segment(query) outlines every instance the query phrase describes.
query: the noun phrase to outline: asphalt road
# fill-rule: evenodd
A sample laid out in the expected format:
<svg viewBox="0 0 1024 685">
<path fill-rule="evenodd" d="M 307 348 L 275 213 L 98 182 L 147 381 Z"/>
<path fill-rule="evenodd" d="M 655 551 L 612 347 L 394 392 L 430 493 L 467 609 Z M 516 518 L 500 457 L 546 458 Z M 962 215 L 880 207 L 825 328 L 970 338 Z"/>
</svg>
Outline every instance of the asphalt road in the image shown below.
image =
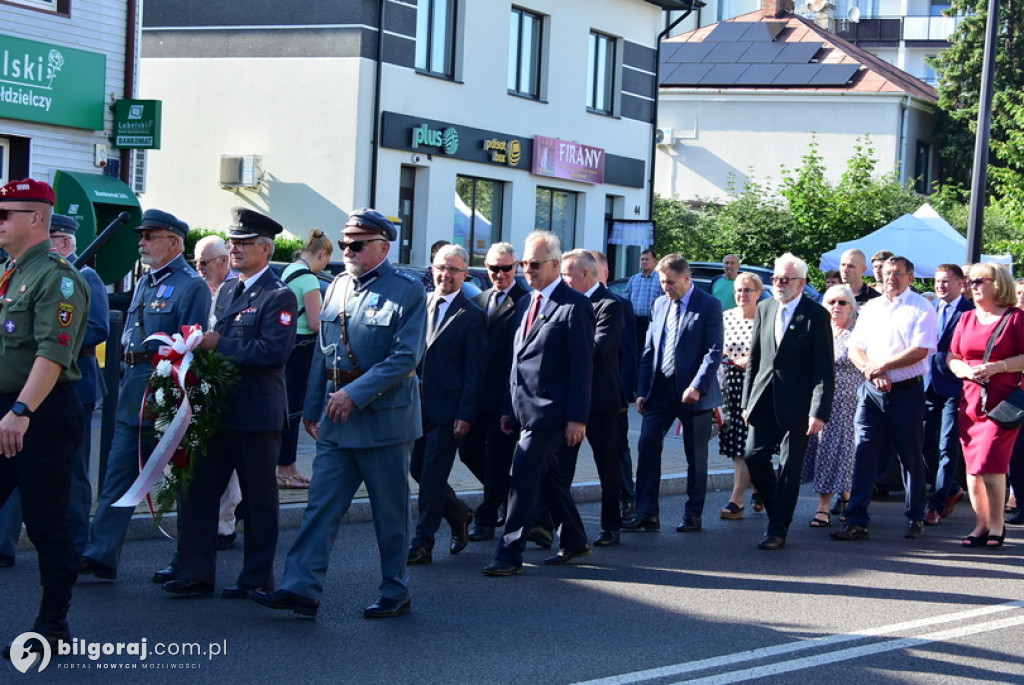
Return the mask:
<svg viewBox="0 0 1024 685">
<path fill-rule="evenodd" d="M 148 579 L 170 557 L 171 541 L 131 540 L 126 546 L 119 579 L 115 584 L 87 580 L 77 586 L 70 618 L 73 635 L 90 643 L 137 643 L 145 637 L 149 656 L 55 656 L 43 672 L 21 676 L 8 661 L 0 664 L 2 682 L 163 682 L 504 683 L 1024 683 L 1024 575 L 1022 529 L 1010 529 L 1007 546 L 996 552 L 962 550 L 958 537 L 970 531 L 971 511 L 963 505 L 923 540 L 904 540 L 901 502 L 874 502 L 870 541 L 838 543 L 808 526 L 817 498 L 805 488 L 787 548 L 773 553 L 755 549 L 764 527 L 763 513 L 736 522 L 717 519 L 717 510 L 728 500 L 725 492 L 709 493 L 704 532 L 684 535 L 673 532 L 683 507 L 681 496 L 663 497 L 663 531 L 625 535 L 621 547 L 600 550 L 570 567 L 541 566 L 547 552 L 530 548 L 524 576 L 490 579 L 479 574 L 494 552 L 493 543 L 474 543 L 459 556 L 448 556 L 446 532 L 438 541 L 433 565 L 412 568 L 413 613 L 392 620 L 363 620 L 361 610 L 374 599 L 379 576 L 372 523 L 346 524 L 338 535 L 320 616 L 314 620 L 266 609 L 246 600 L 171 598 Z M 36 556 L 26 549 L 14 569 L 0 569 L 0 634 L 8 640 L 31 624 L 39 595 Z M 218 588 L 232 584 L 243 554 L 240 548 L 220 553 Z M 198 643 L 201 655 L 154 656 L 158 644 Z M 581 509 L 590 533 L 598 532 L 598 504 L 586 504 Z M 295 529 L 282 531 L 277 568 L 281 569 Z M 217 645 L 221 654 L 210 656 L 208 645 Z"/>
</svg>

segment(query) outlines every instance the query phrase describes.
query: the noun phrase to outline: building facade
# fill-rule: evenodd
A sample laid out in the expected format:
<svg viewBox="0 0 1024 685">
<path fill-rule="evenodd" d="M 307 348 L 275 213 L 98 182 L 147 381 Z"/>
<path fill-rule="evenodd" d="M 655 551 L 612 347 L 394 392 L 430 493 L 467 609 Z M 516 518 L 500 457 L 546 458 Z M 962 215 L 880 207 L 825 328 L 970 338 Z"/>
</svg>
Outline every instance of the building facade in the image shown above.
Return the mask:
<svg viewBox="0 0 1024 685">
<path fill-rule="evenodd" d="M 149 153 L 146 203 L 177 211 L 195 225 L 222 230 L 234 205 L 250 206 L 273 215 L 295 236 L 305 235 L 311 227 L 339 229 L 353 209 L 370 205 L 402 221 L 396 261 L 421 264 L 429 259 L 429 245 L 440 238 L 465 245 L 479 264 L 488 245 L 502 239 L 518 244 L 534 228 L 551 229 L 570 247 L 607 248 L 614 219 L 647 219 L 657 38 L 664 3 L 639 0 L 536 0 L 521 4 L 457 0 L 309 3 L 186 0 L 146 5 L 143 24 L 141 96 L 163 101 L 163 148 Z"/>
</svg>

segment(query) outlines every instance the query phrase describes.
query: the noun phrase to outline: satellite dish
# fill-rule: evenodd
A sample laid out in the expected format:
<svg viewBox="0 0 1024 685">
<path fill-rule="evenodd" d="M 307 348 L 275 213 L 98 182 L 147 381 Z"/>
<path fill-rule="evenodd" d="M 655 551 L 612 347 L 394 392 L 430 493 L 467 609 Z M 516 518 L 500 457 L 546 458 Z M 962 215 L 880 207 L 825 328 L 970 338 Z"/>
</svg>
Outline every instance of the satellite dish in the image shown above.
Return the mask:
<svg viewBox="0 0 1024 685">
<path fill-rule="evenodd" d="M 848 13 L 847 18 L 851 23 L 858 23 L 861 18 L 861 12 L 859 7 L 855 6 L 850 9 Z"/>
</svg>

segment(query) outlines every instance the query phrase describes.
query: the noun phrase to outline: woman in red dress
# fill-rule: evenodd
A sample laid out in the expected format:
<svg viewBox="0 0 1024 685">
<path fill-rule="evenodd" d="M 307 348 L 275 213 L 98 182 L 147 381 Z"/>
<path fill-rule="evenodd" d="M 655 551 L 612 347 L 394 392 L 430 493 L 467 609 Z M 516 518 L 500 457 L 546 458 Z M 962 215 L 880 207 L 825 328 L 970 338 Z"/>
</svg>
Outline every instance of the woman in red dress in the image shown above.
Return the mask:
<svg viewBox="0 0 1024 685">
<path fill-rule="evenodd" d="M 964 380 L 964 397 L 960 407 L 959 426 L 968 479 L 969 492 L 976 517 L 975 527 L 963 541 L 964 546 L 999 548 L 1003 543 L 1005 531 L 1003 512 L 1008 467 L 1018 429 L 1006 429 L 987 418 L 984 412 L 995 407 L 1020 385 L 1024 362 L 1024 311 L 1017 309 L 1014 282 L 1006 268 L 993 262 L 972 265 L 968 279 L 976 309 L 961 316 L 950 347 L 948 365 L 953 373 Z M 982 363 L 987 345 L 1003 316 L 1009 317 L 1006 325 L 996 340 L 987 363 Z M 982 386 L 987 388 L 987 404 L 983 409 Z"/>
</svg>

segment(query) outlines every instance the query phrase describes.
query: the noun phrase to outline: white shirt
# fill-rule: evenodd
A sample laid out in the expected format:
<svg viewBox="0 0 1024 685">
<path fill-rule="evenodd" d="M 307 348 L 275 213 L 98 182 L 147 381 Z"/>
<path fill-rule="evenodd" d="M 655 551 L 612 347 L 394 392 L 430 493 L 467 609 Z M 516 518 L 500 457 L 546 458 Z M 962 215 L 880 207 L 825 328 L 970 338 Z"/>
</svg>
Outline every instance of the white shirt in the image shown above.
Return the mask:
<svg viewBox="0 0 1024 685">
<path fill-rule="evenodd" d="M 930 355 L 935 352 L 937 341 L 937 313 L 931 304 L 923 297 L 908 288 L 892 301 L 884 294 L 861 305 L 856 325 L 847 346 L 863 351 L 870 362 L 879 363 L 910 348 L 926 348 L 930 353 L 917 363 L 887 372 L 893 383 L 925 375 L 929 371 Z"/>
<path fill-rule="evenodd" d="M 775 336 L 777 347 L 780 343 L 785 333 L 786 328 L 792 320 L 796 308 L 800 302 L 802 295 L 799 295 L 787 303 L 779 303 L 775 325 Z"/>
</svg>

